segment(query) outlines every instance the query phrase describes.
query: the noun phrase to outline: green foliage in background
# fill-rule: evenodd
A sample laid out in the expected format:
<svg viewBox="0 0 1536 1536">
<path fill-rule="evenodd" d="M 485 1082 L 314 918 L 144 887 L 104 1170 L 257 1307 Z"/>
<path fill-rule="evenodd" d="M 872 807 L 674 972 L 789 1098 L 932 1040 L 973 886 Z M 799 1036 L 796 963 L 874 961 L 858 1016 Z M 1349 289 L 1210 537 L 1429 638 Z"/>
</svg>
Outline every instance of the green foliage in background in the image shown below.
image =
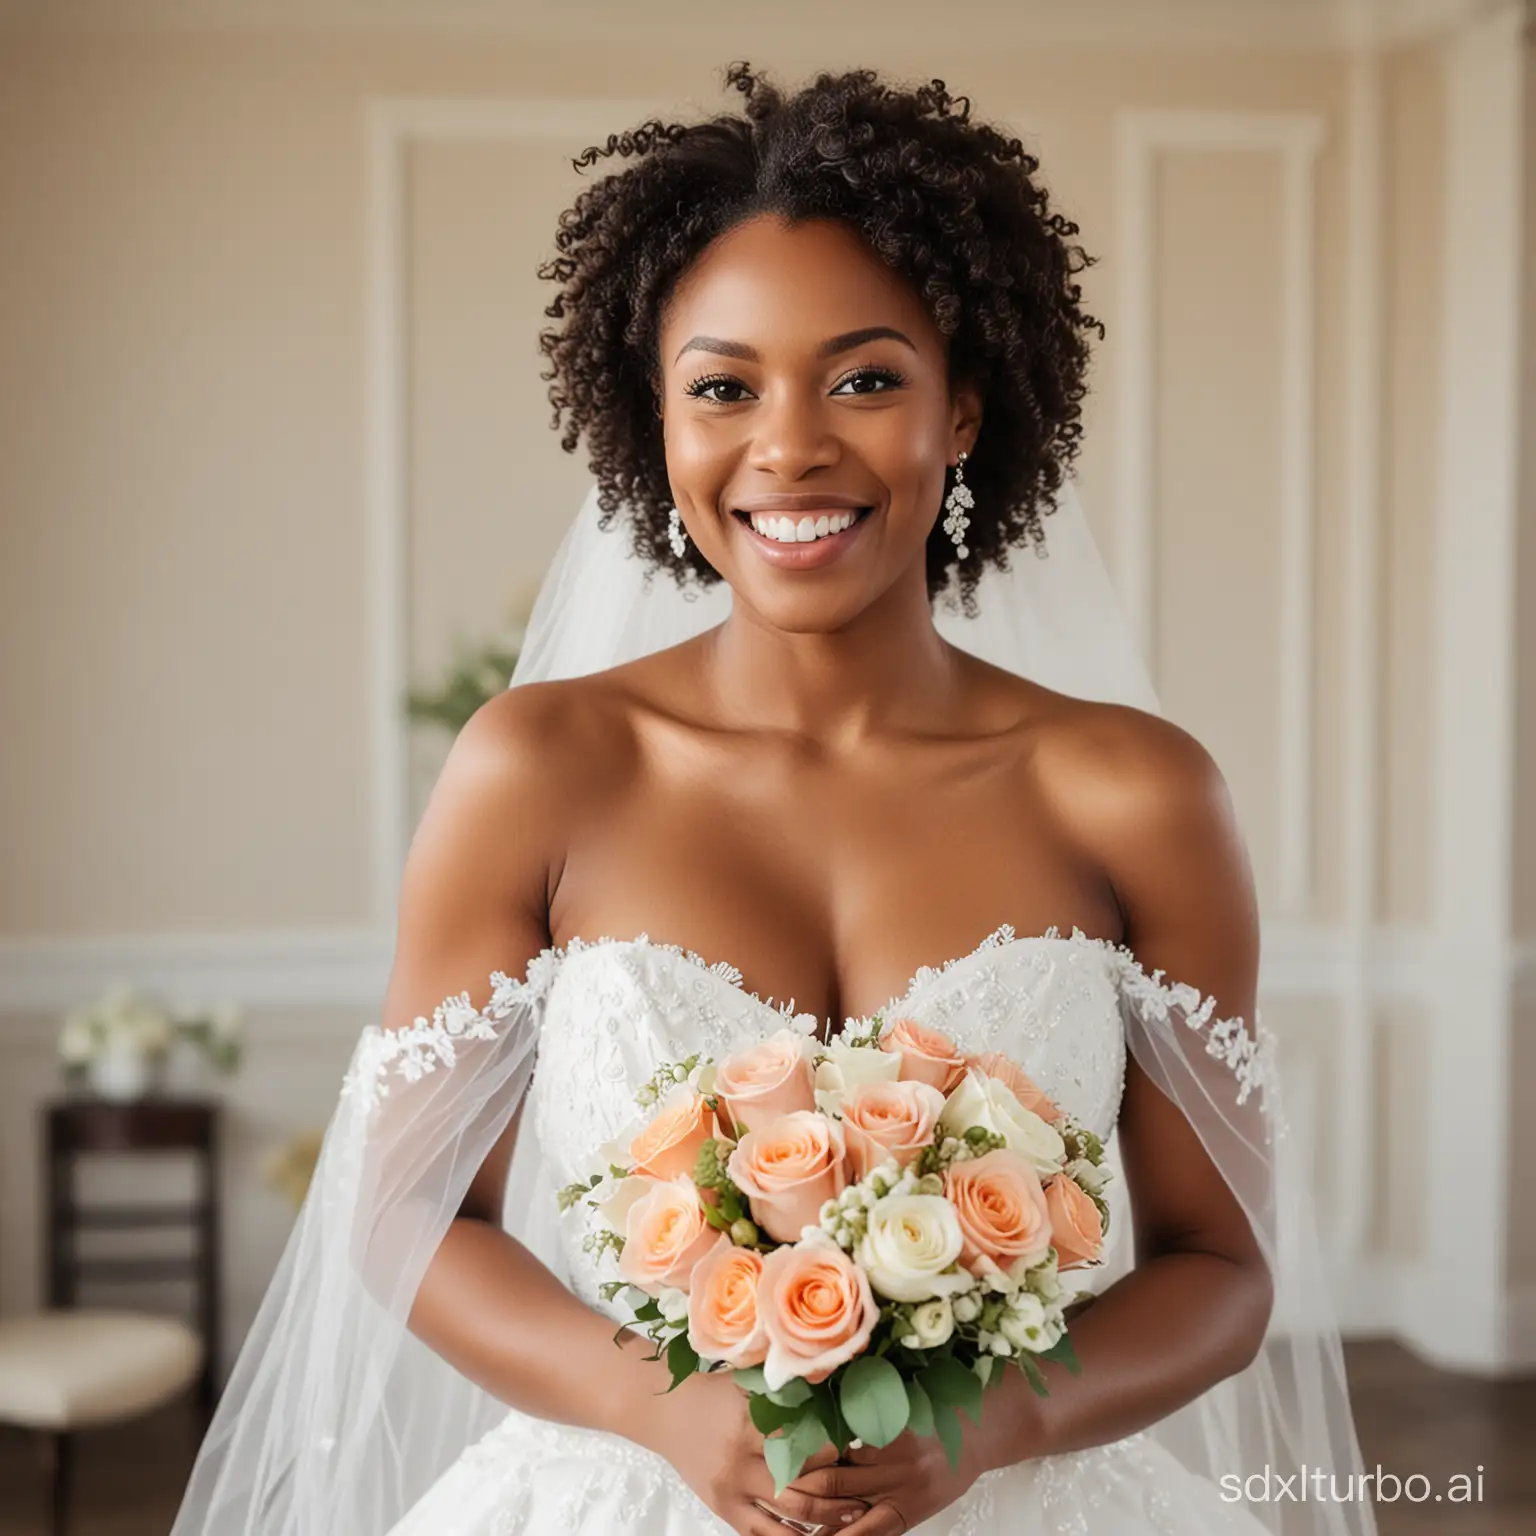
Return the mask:
<svg viewBox="0 0 1536 1536">
<path fill-rule="evenodd" d="M 506 689 L 519 655 L 517 646 L 496 640 L 460 657 L 436 690 L 409 692 L 406 703 L 407 715 L 413 721 L 439 726 L 455 736 L 482 705 Z"/>
</svg>

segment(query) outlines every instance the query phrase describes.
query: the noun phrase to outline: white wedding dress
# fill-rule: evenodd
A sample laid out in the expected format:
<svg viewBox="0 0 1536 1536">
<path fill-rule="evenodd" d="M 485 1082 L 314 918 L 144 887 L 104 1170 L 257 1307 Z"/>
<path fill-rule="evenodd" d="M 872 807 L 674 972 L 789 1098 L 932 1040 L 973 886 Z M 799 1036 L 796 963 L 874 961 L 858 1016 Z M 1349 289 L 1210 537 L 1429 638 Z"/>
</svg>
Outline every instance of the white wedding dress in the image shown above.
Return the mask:
<svg viewBox="0 0 1536 1536">
<path fill-rule="evenodd" d="M 527 959 L 525 978 L 498 974 L 483 1010 L 464 993 L 398 1031 L 371 1025 L 361 1036 L 301 1215 L 206 1436 L 171 1536 L 702 1536 L 725 1529 L 664 1462 L 627 1441 L 513 1413 L 417 1340 L 408 1326 L 417 1291 L 478 1170 L 521 1107 L 525 1107 L 501 1218 L 508 1231 L 592 1306 L 607 1273 L 583 1246 L 582 1209 L 560 1219 L 555 1190 L 592 1170 L 597 1150 L 636 1119 L 635 1091 L 660 1064 L 699 1051 L 718 1057 L 790 1023 L 811 1032 L 817 1021 L 751 995 L 733 968 L 642 937 L 571 943 Z M 1145 973 L 1126 950 L 1079 934 L 1021 937 L 1002 927 L 967 955 L 918 974 L 889 1010 L 947 1030 L 967 1052 L 1004 1051 L 1082 1123 L 1107 1139 L 1116 1123 L 1128 1057 L 1185 1117 L 1248 1220 L 1274 1285 L 1275 1317 L 1256 1360 L 1165 1420 L 1115 1444 L 995 1471 L 909 1536 L 1201 1536 L 1374 1536 L 1368 1503 L 1236 1504 L 1232 1478 L 1326 1470 L 1358 1484 L 1362 1470 L 1304 1161 L 1290 1143 L 1266 1037 L 1254 1021 L 1215 1019 L 1209 999 Z M 1069 483 L 1050 521 L 1048 560 L 1022 554 L 982 578 L 975 614 L 935 605 L 940 633 L 985 660 L 1074 696 L 1157 710 L 1157 701 Z M 561 545 L 536 602 L 513 684 L 584 675 L 675 644 L 729 617 L 730 592 L 649 581 L 620 523 L 605 529 L 594 489 Z M 1111 1186 L 1110 1257 L 1087 1281 L 1100 1289 L 1129 1267 L 1129 1222 L 1122 1180 Z"/>
<path fill-rule="evenodd" d="M 558 1183 L 577 1180 L 591 1167 L 593 1151 L 632 1125 L 637 1112 L 634 1091 L 662 1065 L 701 1051 L 717 1060 L 787 1024 L 811 1034 L 818 1022 L 746 992 L 734 968 L 644 938 L 571 943 L 536 960 L 526 984 L 542 1003 L 538 1054 L 519 1137 L 536 1137 Z M 1115 1125 L 1127 1063 L 1122 1010 L 1181 1004 L 1192 1019 L 1200 1014 L 1187 995 L 1146 976 L 1123 949 L 1082 935 L 1019 937 L 1003 926 L 962 959 L 921 971 L 884 1012 L 944 1029 L 966 1053 L 1006 1052 L 1066 1111 L 1107 1141 Z M 623 1439 L 509 1413 L 498 1426 L 468 1449 L 394 1529 L 392 1536 L 707 1536 L 728 1531 L 661 1458 Z M 1205 1532 L 1259 1532 L 1257 1521 L 1145 1435 L 1087 1451 L 1029 1462 L 984 1476 L 959 1502 L 913 1529 L 913 1536 L 1198 1536 Z M 578 1205 L 566 1218 L 561 1240 L 572 1287 L 589 1305 L 607 1310 L 597 1291 L 617 1270 L 583 1250 L 585 1206 Z M 1261 1069 L 1256 1050 L 1241 1045 L 1230 1053 L 1234 1094 Z"/>
</svg>

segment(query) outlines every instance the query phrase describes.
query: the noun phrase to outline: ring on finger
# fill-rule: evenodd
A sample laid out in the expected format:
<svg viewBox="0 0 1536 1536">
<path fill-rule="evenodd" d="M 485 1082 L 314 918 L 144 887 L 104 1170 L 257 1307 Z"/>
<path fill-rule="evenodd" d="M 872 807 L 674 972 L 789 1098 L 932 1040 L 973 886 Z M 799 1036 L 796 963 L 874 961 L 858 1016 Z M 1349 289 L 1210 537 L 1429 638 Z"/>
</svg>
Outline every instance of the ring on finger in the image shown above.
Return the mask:
<svg viewBox="0 0 1536 1536">
<path fill-rule="evenodd" d="M 825 1524 L 803 1521 L 784 1515 L 762 1501 L 754 1499 L 753 1504 L 760 1511 L 770 1516 L 787 1528 L 799 1533 L 803 1536 L 818 1536 L 829 1529 Z"/>
</svg>

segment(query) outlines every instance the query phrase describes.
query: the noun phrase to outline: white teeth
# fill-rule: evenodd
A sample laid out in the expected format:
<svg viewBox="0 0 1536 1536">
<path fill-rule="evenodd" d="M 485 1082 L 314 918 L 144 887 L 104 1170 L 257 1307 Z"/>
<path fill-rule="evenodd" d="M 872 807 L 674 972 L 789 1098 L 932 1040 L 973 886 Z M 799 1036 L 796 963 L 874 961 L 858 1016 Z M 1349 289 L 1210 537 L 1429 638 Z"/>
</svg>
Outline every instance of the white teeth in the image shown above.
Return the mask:
<svg viewBox="0 0 1536 1536">
<path fill-rule="evenodd" d="M 811 542 L 843 531 L 856 521 L 856 513 L 851 510 L 830 515 L 824 514 L 815 519 L 807 515 L 795 520 L 789 517 L 755 513 L 750 516 L 751 525 L 760 535 L 776 542 L 786 543 Z"/>
</svg>

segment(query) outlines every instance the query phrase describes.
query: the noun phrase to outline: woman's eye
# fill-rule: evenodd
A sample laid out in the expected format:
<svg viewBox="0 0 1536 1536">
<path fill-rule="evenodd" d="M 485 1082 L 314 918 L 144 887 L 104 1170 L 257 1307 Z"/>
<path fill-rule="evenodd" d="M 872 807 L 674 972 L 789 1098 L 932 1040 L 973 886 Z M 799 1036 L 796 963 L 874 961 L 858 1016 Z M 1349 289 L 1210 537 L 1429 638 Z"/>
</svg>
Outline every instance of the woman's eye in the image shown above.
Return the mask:
<svg viewBox="0 0 1536 1536">
<path fill-rule="evenodd" d="M 749 396 L 746 386 L 738 379 L 723 375 L 714 375 L 692 381 L 687 387 L 686 392 L 690 397 L 707 400 L 714 403 L 729 404 L 738 403 Z"/>
<path fill-rule="evenodd" d="M 882 393 L 901 386 L 906 382 L 905 378 L 895 370 L 879 367 L 863 367 L 845 375 L 834 387 L 832 394 L 867 394 Z"/>
</svg>

